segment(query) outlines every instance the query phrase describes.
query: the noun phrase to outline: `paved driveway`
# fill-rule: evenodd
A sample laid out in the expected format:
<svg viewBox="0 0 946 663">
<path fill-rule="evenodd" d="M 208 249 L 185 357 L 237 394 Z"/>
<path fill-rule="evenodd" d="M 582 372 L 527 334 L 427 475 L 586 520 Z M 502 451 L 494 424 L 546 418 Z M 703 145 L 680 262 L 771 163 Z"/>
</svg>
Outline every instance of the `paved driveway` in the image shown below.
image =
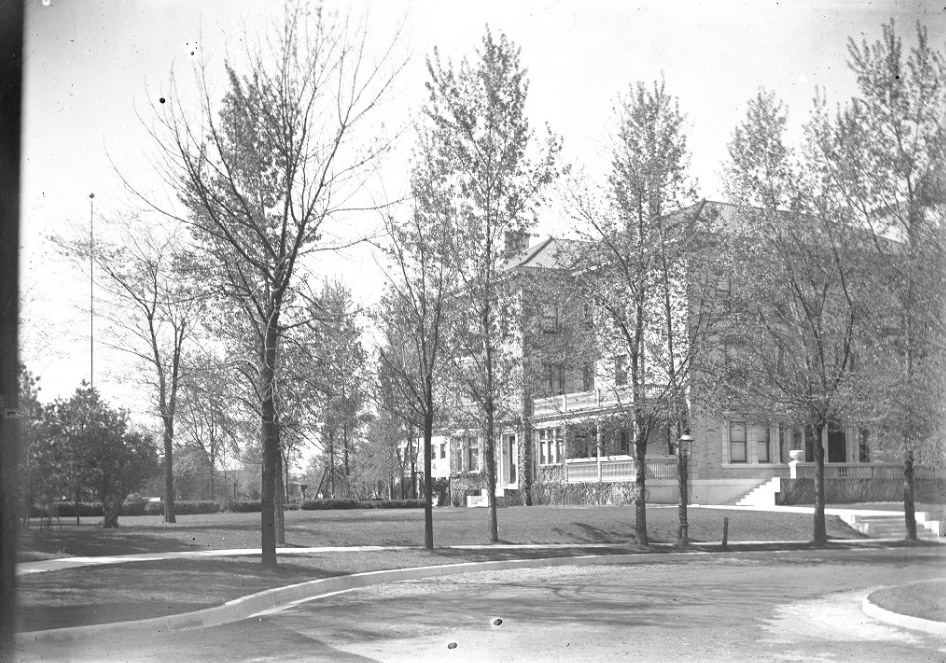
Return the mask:
<svg viewBox="0 0 946 663">
<path fill-rule="evenodd" d="M 859 603 L 870 587 L 946 577 L 946 550 L 927 548 L 871 551 L 805 552 L 694 556 L 667 563 L 515 570 L 398 583 L 348 592 L 262 617 L 216 628 L 155 636 L 139 642 L 124 641 L 120 634 L 88 646 L 23 650 L 21 660 L 62 660 L 232 661 L 594 661 L 602 663 L 613 661 L 945 661 L 946 644 L 930 636 L 884 625 L 862 614 Z"/>
</svg>

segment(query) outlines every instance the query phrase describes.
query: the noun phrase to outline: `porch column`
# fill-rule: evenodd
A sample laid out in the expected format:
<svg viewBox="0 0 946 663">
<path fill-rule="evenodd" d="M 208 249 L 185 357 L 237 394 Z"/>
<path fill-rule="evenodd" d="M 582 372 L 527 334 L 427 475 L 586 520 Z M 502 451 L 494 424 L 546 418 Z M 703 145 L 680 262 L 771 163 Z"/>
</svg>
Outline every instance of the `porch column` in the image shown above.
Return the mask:
<svg viewBox="0 0 946 663">
<path fill-rule="evenodd" d="M 568 481 L 568 466 L 567 461 L 568 455 L 567 453 L 569 436 L 568 432 L 570 427 L 566 424 L 563 424 L 561 428 L 561 438 L 560 443 L 563 480 L 566 484 Z"/>
<path fill-rule="evenodd" d="M 596 421 L 596 458 L 597 480 L 600 483 L 602 479 L 602 471 L 601 460 L 603 449 L 602 427 L 599 420 Z"/>
</svg>

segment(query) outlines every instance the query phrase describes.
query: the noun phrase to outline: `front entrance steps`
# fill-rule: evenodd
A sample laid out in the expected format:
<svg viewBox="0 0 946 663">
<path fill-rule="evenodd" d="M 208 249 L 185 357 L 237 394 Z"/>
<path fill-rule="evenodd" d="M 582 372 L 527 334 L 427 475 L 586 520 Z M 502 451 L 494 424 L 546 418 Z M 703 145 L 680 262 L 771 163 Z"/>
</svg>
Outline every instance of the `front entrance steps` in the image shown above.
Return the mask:
<svg viewBox="0 0 946 663">
<path fill-rule="evenodd" d="M 904 538 L 906 533 L 902 511 L 856 510 L 848 510 L 841 508 L 826 509 L 826 513 L 839 516 L 842 520 L 854 529 L 872 538 Z M 735 502 L 736 506 L 763 508 L 776 507 L 776 495 L 780 490 L 780 478 L 774 477 L 763 483 Z M 933 520 L 928 512 L 916 512 L 917 534 L 918 538 L 926 540 L 937 540 L 946 538 L 946 521 Z"/>
<path fill-rule="evenodd" d="M 838 513 L 839 517 L 851 527 L 871 538 L 904 538 L 906 534 L 903 513 L 898 511 L 883 513 L 877 511 L 866 513 Z M 938 540 L 946 534 L 943 521 L 930 519 L 930 514 L 926 512 L 916 512 L 917 538 L 927 540 Z"/>
<path fill-rule="evenodd" d="M 745 495 L 736 502 L 736 506 L 776 506 L 776 500 L 775 495 L 781 490 L 779 477 L 775 477 L 757 487 Z"/>
</svg>

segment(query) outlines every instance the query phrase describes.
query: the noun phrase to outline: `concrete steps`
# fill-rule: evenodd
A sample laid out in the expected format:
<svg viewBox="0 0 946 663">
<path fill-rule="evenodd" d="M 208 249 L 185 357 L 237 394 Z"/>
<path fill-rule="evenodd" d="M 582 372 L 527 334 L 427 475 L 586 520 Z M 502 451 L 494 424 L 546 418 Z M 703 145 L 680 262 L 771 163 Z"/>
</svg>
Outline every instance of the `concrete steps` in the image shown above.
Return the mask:
<svg viewBox="0 0 946 663">
<path fill-rule="evenodd" d="M 780 478 L 775 477 L 757 487 L 738 500 L 736 506 L 776 506 L 776 501 L 775 495 L 781 490 L 780 485 Z"/>
<path fill-rule="evenodd" d="M 903 514 L 899 512 L 891 512 L 887 514 L 861 514 L 853 513 L 840 515 L 841 519 L 858 531 L 872 538 L 904 538 L 906 534 Z M 917 538 L 927 540 L 937 540 L 944 537 L 944 521 L 930 520 L 930 514 L 924 512 L 916 512 Z"/>
</svg>

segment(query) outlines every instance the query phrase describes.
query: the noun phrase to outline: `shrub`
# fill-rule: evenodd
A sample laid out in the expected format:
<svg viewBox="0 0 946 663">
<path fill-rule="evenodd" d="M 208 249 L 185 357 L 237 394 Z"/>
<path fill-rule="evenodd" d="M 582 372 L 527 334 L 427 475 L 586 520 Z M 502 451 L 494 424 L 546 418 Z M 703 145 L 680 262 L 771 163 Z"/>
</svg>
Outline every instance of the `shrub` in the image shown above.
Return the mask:
<svg viewBox="0 0 946 663">
<path fill-rule="evenodd" d="M 257 500 L 255 501 L 239 501 L 231 502 L 228 507 L 227 510 L 231 512 L 241 513 L 256 512 L 261 512 L 261 501 Z"/>
<path fill-rule="evenodd" d="M 305 501 L 301 505 L 302 510 L 332 510 L 385 508 L 387 509 L 406 508 L 423 508 L 425 502 L 420 499 L 386 500 L 376 500 L 362 501 L 351 499 L 322 499 L 318 500 Z"/>
<path fill-rule="evenodd" d="M 102 504 L 99 502 L 79 502 L 78 507 L 79 517 L 103 517 Z M 76 517 L 76 504 L 73 502 L 58 502 L 51 505 L 50 509 L 50 513 L 58 513 L 59 517 Z"/>
</svg>

